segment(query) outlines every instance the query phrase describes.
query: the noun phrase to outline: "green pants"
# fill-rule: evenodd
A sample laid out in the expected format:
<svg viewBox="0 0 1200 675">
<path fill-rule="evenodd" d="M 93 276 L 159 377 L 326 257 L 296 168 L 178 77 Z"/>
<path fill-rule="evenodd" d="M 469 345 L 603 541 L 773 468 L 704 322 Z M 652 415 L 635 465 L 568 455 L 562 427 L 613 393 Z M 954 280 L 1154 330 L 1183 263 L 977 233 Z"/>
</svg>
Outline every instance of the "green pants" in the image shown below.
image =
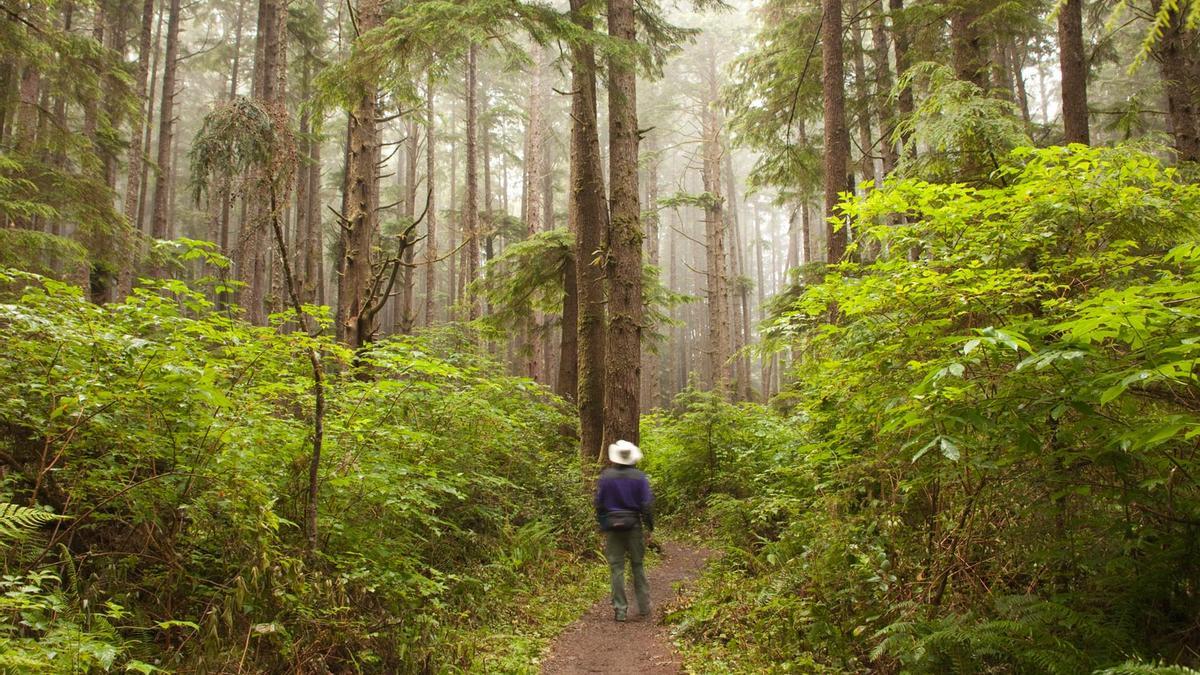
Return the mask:
<svg viewBox="0 0 1200 675">
<path fill-rule="evenodd" d="M 622 615 L 627 611 L 628 605 L 625 589 L 624 568 L 627 555 L 631 564 L 635 593 L 639 612 L 646 615 L 649 611 L 649 589 L 643 566 L 645 547 L 642 528 L 638 527 L 627 531 L 611 531 L 605 532 L 606 537 L 605 554 L 610 567 L 611 579 L 612 603 L 615 610 Z"/>
</svg>

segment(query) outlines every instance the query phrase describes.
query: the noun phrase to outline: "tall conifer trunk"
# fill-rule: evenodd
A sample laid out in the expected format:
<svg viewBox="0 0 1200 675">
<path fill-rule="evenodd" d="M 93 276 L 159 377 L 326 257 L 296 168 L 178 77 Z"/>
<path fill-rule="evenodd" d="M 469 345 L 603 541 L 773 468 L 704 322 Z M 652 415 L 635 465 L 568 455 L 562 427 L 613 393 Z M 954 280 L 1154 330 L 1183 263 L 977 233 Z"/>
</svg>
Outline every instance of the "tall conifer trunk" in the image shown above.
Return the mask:
<svg viewBox="0 0 1200 675">
<path fill-rule="evenodd" d="M 1173 11 L 1170 23 L 1155 44 L 1154 53 L 1160 64 L 1167 97 L 1167 113 L 1168 127 L 1174 140 L 1174 145 L 1180 159 L 1186 161 L 1200 162 L 1200 56 L 1196 55 L 1200 47 L 1200 31 L 1187 29 L 1183 17 L 1184 13 L 1189 7 L 1189 3 L 1183 2 L 1180 9 Z M 1152 8 L 1157 13 L 1161 8 L 1163 0 L 1152 0 Z"/>
<path fill-rule="evenodd" d="M 467 111 L 466 146 L 466 180 L 463 210 L 464 235 L 466 239 L 464 272 L 465 278 L 463 299 L 468 305 L 467 316 L 468 320 L 474 320 L 480 317 L 479 302 L 472 297 L 465 297 L 465 287 L 478 277 L 479 253 L 478 173 L 478 139 L 477 64 L 477 46 L 472 44 L 468 50 L 467 63 L 466 104 Z"/>
<path fill-rule="evenodd" d="M 544 202 L 539 193 L 543 186 L 545 145 L 545 124 L 543 86 L 544 59 L 541 47 L 536 45 L 532 48 L 534 64 L 530 88 L 525 148 L 525 184 L 523 188 L 527 234 L 530 238 L 545 229 Z M 524 328 L 528 350 L 525 374 L 535 381 L 542 382 L 546 379 L 542 371 L 545 355 L 544 342 L 541 338 L 543 318 L 540 312 L 532 311 Z"/>
<path fill-rule="evenodd" d="M 174 125 L 174 103 L 178 57 L 178 42 L 180 18 L 180 0 L 170 0 L 167 24 L 166 47 L 164 62 L 163 88 L 161 93 L 160 122 L 158 139 L 157 168 L 151 226 L 151 235 L 157 239 L 166 239 L 169 235 L 168 219 L 169 205 L 169 187 L 172 175 L 171 153 Z"/>
<path fill-rule="evenodd" d="M 128 220 L 134 229 L 138 229 L 138 204 L 142 189 L 142 168 L 144 160 L 143 130 L 150 122 L 148 82 L 151 59 L 151 41 L 154 23 L 155 0 L 144 0 L 141 29 L 139 36 L 138 67 L 135 83 L 135 93 L 141 114 L 133 117 L 131 121 L 130 142 L 126 191 L 123 210 Z"/>
<path fill-rule="evenodd" d="M 434 94 L 433 77 L 431 73 L 426 79 L 426 190 L 427 200 L 425 209 L 426 236 L 425 279 L 425 326 L 431 326 L 435 320 L 435 301 L 437 290 L 437 280 L 435 266 L 438 254 L 437 250 L 436 175 L 436 139 L 434 109 Z"/>
<path fill-rule="evenodd" d="M 373 81 L 361 82 L 357 100 L 348 117 L 348 156 L 344 188 L 346 194 L 341 236 L 341 275 L 338 281 L 338 313 L 342 340 L 356 349 L 372 340 L 374 332 L 373 321 L 367 307 L 373 274 L 372 247 L 377 224 L 378 166 L 380 151 L 377 117 L 377 84 Z M 359 0 L 357 8 L 359 30 L 365 32 L 377 27 L 382 22 L 382 0 Z"/>
<path fill-rule="evenodd" d="M 849 159 L 849 136 L 846 122 L 845 105 L 842 32 L 842 0 L 823 0 L 823 18 L 821 32 L 823 71 L 824 119 L 824 216 L 829 223 L 827 241 L 828 261 L 834 263 L 839 262 L 846 252 L 848 237 L 846 226 L 836 227 L 832 224 L 840 192 L 846 189 L 847 166 Z"/>
<path fill-rule="evenodd" d="M 1059 8 L 1057 19 L 1060 67 L 1062 87 L 1062 105 L 1065 139 L 1069 143 L 1090 144 L 1088 122 L 1087 77 L 1082 30 L 1082 10 L 1083 0 L 1065 0 Z"/>
<path fill-rule="evenodd" d="M 572 118 L 570 166 L 569 215 L 570 226 L 575 235 L 575 263 L 578 299 L 577 398 L 580 420 L 580 448 L 585 474 L 592 472 L 599 464 L 604 427 L 605 363 L 605 331 L 604 270 L 596 263 L 608 224 L 608 212 L 600 157 L 597 113 L 595 53 L 591 44 L 580 41 L 571 44 L 572 70 Z M 595 19 L 588 14 L 584 0 L 571 0 L 571 19 L 583 29 L 591 31 Z"/>
<path fill-rule="evenodd" d="M 605 412 L 604 437 L 607 444 L 618 440 L 639 441 L 641 357 L 641 332 L 643 308 L 641 286 L 642 264 L 642 238 L 638 184 L 638 136 L 636 98 L 636 69 L 634 61 L 615 54 L 608 59 L 609 83 L 609 129 L 610 209 L 611 217 L 608 238 L 608 282 L 609 322 L 606 352 Z M 608 21 L 609 35 L 632 46 L 636 39 L 634 0 L 608 0 Z"/>
<path fill-rule="evenodd" d="M 719 104 L 714 56 L 710 51 L 706 65 L 707 93 L 706 104 L 702 113 L 702 177 L 704 196 L 706 260 L 705 272 L 709 343 L 707 347 L 709 364 L 706 370 L 711 379 L 707 385 L 726 394 L 732 382 L 730 326 L 730 300 L 728 290 L 726 220 L 721 185 L 721 158 L 720 127 L 716 108 Z"/>
</svg>

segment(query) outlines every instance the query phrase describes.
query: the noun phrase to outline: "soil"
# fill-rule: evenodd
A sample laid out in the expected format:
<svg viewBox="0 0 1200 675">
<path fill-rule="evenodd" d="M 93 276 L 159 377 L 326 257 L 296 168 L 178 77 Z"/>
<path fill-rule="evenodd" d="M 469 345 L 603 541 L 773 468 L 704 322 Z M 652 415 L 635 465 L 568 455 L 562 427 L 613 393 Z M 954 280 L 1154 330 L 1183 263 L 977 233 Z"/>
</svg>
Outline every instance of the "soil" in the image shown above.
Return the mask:
<svg viewBox="0 0 1200 675">
<path fill-rule="evenodd" d="M 677 587 L 696 578 L 713 553 L 674 542 L 663 542 L 662 558 L 657 565 L 647 570 L 651 602 L 651 616 L 644 618 L 636 617 L 636 605 L 630 608 L 628 620 L 624 623 L 616 622 L 609 597 L 605 597 L 555 639 L 542 663 L 542 675 L 576 675 L 602 673 L 618 675 L 676 675 L 682 672 L 682 659 L 672 646 L 668 627 L 663 624 L 664 610 L 682 590 Z M 627 568 L 627 595 L 633 605 L 633 591 Z"/>
</svg>

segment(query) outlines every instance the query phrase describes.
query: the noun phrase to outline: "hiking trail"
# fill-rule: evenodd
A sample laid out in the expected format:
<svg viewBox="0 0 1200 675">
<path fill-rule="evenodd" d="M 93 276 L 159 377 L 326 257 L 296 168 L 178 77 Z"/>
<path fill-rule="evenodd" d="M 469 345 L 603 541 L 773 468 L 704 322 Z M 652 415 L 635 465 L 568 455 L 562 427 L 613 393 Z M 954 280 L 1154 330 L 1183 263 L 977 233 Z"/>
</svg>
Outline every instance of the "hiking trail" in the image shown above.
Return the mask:
<svg viewBox="0 0 1200 675">
<path fill-rule="evenodd" d="M 677 596 L 676 584 L 693 582 L 714 552 L 671 541 L 663 541 L 662 555 L 657 565 L 646 570 L 650 587 L 651 613 L 647 618 L 636 618 L 636 609 L 631 607 L 629 620 L 623 623 L 614 622 L 610 599 L 607 594 L 554 640 L 542 662 L 542 675 L 621 674 L 675 675 L 682 672 L 683 660 L 671 643 L 669 629 L 662 621 L 665 609 Z M 629 595 L 633 599 L 632 586 L 627 567 L 626 581 Z"/>
</svg>

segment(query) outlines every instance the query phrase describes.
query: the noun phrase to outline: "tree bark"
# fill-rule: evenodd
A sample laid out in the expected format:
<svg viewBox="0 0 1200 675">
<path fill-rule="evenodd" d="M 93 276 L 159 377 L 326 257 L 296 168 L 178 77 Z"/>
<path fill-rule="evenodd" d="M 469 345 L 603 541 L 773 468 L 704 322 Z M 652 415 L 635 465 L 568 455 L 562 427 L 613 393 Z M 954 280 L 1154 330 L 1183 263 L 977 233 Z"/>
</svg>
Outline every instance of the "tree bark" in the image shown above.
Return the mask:
<svg viewBox="0 0 1200 675">
<path fill-rule="evenodd" d="M 730 299 L 728 289 L 725 207 L 721 186 L 721 159 L 720 126 L 716 109 L 719 104 L 714 57 L 710 52 L 707 64 L 707 97 L 702 116 L 702 180 L 704 193 L 706 262 L 705 271 L 709 342 L 707 349 L 709 362 L 707 372 L 711 379 L 705 384 L 726 396 L 732 383 L 732 369 L 730 361 Z"/>
<path fill-rule="evenodd" d="M 904 0 L 889 0 L 889 9 L 892 22 L 893 42 L 896 64 L 896 70 L 898 78 L 903 76 L 912 65 L 909 61 L 910 37 L 908 22 L 904 14 Z M 911 86 L 906 86 L 899 92 L 897 107 L 901 117 L 911 117 L 915 109 L 914 97 Z M 915 148 L 909 144 L 910 134 L 905 134 L 899 141 L 899 155 L 907 153 L 915 155 Z"/>
<path fill-rule="evenodd" d="M 180 0 L 170 0 L 164 61 L 163 89 L 161 93 L 160 122 L 158 139 L 157 168 L 151 226 L 151 235 L 156 239 L 164 239 L 168 237 L 169 184 L 172 176 L 171 153 L 174 124 L 174 99 L 176 83 L 179 27 L 180 21 Z"/>
<path fill-rule="evenodd" d="M 855 21 L 851 28 L 853 53 L 852 60 L 854 70 L 855 94 L 859 111 L 857 122 L 860 150 L 860 171 L 864 179 L 871 176 L 878 186 L 881 182 L 880 176 L 876 172 L 876 167 L 873 155 L 873 147 L 871 123 L 872 111 L 876 106 L 871 97 L 866 75 L 864 37 L 859 22 Z"/>
<path fill-rule="evenodd" d="M 889 55 L 887 30 L 885 24 L 885 15 L 882 7 L 876 7 L 871 11 L 872 41 L 872 59 L 875 70 L 874 105 L 881 135 L 882 163 L 883 177 L 890 175 L 895 169 L 898 162 L 898 155 L 894 135 L 896 124 L 895 116 L 888 101 L 893 84 L 893 80 Z"/>
<path fill-rule="evenodd" d="M 570 161 L 569 221 L 571 230 L 576 233 L 574 253 L 578 299 L 577 398 L 580 420 L 580 453 L 585 474 L 592 474 L 601 461 L 605 408 L 605 319 L 604 270 L 596 263 L 608 225 L 608 211 L 600 157 L 597 112 L 595 52 L 592 45 L 584 41 L 571 44 L 572 72 L 572 119 Z M 571 0 L 571 19 L 584 30 L 591 30 L 595 21 L 585 8 L 585 0 Z"/>
<path fill-rule="evenodd" d="M 1188 30 L 1184 23 L 1183 12 L 1176 8 L 1168 26 L 1155 44 L 1154 53 L 1160 65 L 1167 96 L 1167 112 L 1168 126 L 1174 140 L 1174 146 L 1181 161 L 1200 162 L 1200 71 L 1200 57 L 1196 56 L 1200 41 L 1196 30 Z M 1162 0 L 1152 0 L 1152 8 L 1157 13 L 1161 8 Z"/>
<path fill-rule="evenodd" d="M 737 198 L 737 183 L 733 168 L 732 153 L 726 148 L 723 159 L 723 169 L 728 205 L 726 212 L 729 244 L 730 275 L 731 281 L 729 285 L 731 311 L 737 311 L 737 324 L 734 328 L 733 352 L 736 358 L 736 395 L 741 400 L 751 400 L 749 356 L 744 353 L 744 348 L 751 343 L 748 288 L 741 282 L 747 271 L 743 256 L 741 231 Z"/>
<path fill-rule="evenodd" d="M 980 0 L 964 0 L 950 13 L 950 39 L 952 50 L 952 63 L 956 76 L 960 79 L 974 83 L 986 94 L 989 89 L 989 68 L 986 57 L 987 52 L 985 40 L 978 22 L 981 15 Z"/>
<path fill-rule="evenodd" d="M 845 226 L 835 227 L 833 220 L 840 193 L 845 187 L 849 157 L 849 136 L 846 122 L 843 59 L 842 26 L 842 0 L 822 0 L 824 16 L 821 29 L 824 107 L 824 214 L 828 224 L 828 237 L 827 241 L 828 261 L 834 263 L 841 261 L 847 249 L 848 234 Z"/>
<path fill-rule="evenodd" d="M 604 433 L 606 444 L 622 440 L 639 443 L 641 357 L 641 336 L 643 312 L 642 289 L 642 239 L 638 182 L 639 141 L 636 100 L 636 67 L 633 60 L 614 54 L 608 58 L 610 203 L 611 218 L 608 239 L 609 325 L 606 352 L 605 416 Z M 610 36 L 631 46 L 636 42 L 635 0 L 608 0 L 608 27 Z"/>
<path fill-rule="evenodd" d="M 338 301 L 342 340 L 356 350 L 371 341 L 374 335 L 374 323 L 368 307 L 373 279 L 372 247 L 377 227 L 378 164 L 380 153 L 377 120 L 377 83 L 363 82 L 354 107 L 348 114 L 349 146 L 345 180 L 346 206 L 341 234 L 341 276 L 338 281 Z M 358 26 L 363 33 L 380 25 L 382 20 L 382 0 L 360 0 L 357 4 Z"/>
<path fill-rule="evenodd" d="M 477 152 L 478 114 L 477 89 L 477 46 L 472 44 L 468 50 L 467 63 L 466 104 L 467 111 L 466 146 L 466 180 L 463 210 L 464 235 L 466 239 L 465 284 L 469 284 L 477 278 L 479 261 L 478 166 Z M 467 318 L 472 321 L 480 317 L 479 302 L 472 297 L 463 297 L 468 304 Z"/>
<path fill-rule="evenodd" d="M 657 269 L 660 267 L 660 219 L 658 205 L 659 158 L 657 154 L 655 141 L 650 140 L 646 173 L 645 229 L 644 252 L 648 263 Z M 661 353 L 662 346 L 653 349 L 643 348 L 643 367 L 641 404 L 644 411 L 660 405 L 661 375 L 662 358 Z M 661 268 L 658 276 L 662 277 Z"/>
<path fill-rule="evenodd" d="M 415 230 L 411 230 L 408 236 L 402 260 L 405 268 L 400 272 L 402 280 L 396 323 L 396 330 L 403 334 L 411 334 L 416 319 L 415 304 L 415 273 L 414 262 L 416 238 Z M 417 217 L 416 208 L 418 181 L 417 167 L 419 160 L 419 128 L 415 120 L 409 120 L 406 126 L 407 139 L 405 149 L 404 200 L 404 215 L 409 222 Z"/>
<path fill-rule="evenodd" d="M 438 256 L 436 198 L 436 133 L 435 128 L 433 75 L 429 74 L 426 79 L 426 190 L 427 200 L 425 208 L 426 237 L 425 246 L 426 253 L 425 262 L 425 326 L 432 326 L 435 320 L 437 282 L 435 264 Z"/>
<path fill-rule="evenodd" d="M 1087 73 L 1082 32 L 1082 10 L 1083 0 L 1066 0 L 1060 5 L 1057 18 L 1059 53 L 1062 88 L 1062 108 L 1066 143 L 1090 144 L 1088 121 Z"/>
<path fill-rule="evenodd" d="M 142 169 L 144 161 L 143 128 L 150 123 L 150 97 L 147 93 L 151 56 L 151 42 L 154 25 L 155 7 L 155 0 L 145 0 L 143 6 L 142 23 L 139 38 L 139 51 L 138 70 L 135 83 L 135 93 L 141 114 L 131 120 L 129 157 L 126 192 L 123 209 L 127 219 L 135 230 L 140 229 L 138 205 L 142 189 Z"/>
<path fill-rule="evenodd" d="M 543 184 L 545 126 L 543 86 L 543 53 L 540 46 L 534 45 L 532 54 L 534 65 L 530 89 L 525 149 L 523 198 L 527 234 L 530 238 L 544 229 L 543 201 L 538 194 Z M 544 343 L 541 337 L 543 318 L 540 312 L 531 311 L 525 326 L 528 351 L 525 374 L 536 382 L 545 381 L 541 368 L 544 361 Z"/>
</svg>

